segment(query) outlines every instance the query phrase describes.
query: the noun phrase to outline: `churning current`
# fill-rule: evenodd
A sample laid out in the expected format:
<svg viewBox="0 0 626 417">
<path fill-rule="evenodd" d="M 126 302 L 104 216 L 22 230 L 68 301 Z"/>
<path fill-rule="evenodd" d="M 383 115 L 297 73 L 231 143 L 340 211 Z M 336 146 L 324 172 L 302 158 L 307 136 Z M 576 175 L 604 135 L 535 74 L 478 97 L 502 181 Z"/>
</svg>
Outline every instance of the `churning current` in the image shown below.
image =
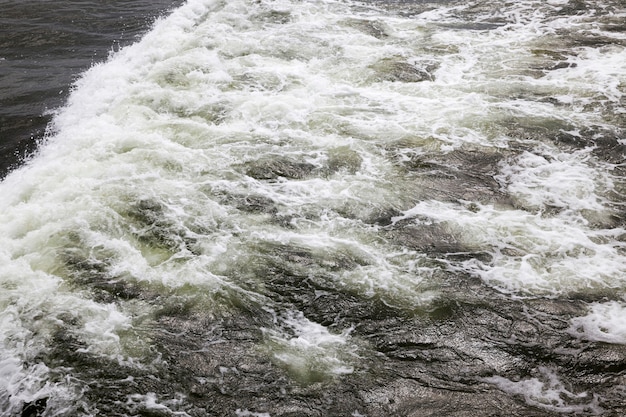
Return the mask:
<svg viewBox="0 0 626 417">
<path fill-rule="evenodd" d="M 37 155 L 0 182 L 0 416 L 414 416 L 623 416 L 626 412 L 626 233 L 624 163 L 626 144 L 626 8 L 622 0 L 423 1 L 241 0 L 188 0 L 138 41 L 81 75 L 63 108 L 57 111 Z"/>
</svg>

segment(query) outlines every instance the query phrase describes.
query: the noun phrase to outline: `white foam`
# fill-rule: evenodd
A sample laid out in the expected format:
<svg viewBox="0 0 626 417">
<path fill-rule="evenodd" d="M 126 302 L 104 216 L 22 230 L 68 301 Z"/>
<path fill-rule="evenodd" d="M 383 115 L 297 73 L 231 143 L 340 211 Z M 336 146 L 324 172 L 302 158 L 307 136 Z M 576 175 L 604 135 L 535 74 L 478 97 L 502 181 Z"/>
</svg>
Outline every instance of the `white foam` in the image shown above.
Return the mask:
<svg viewBox="0 0 626 417">
<path fill-rule="evenodd" d="M 84 388 L 79 386 L 73 381 L 66 379 L 54 382 L 50 380 L 49 373 L 50 369 L 40 362 L 25 366 L 18 357 L 7 357 L 7 351 L 3 351 L 0 355 L 0 404 L 2 404 L 2 415 L 10 416 L 22 414 L 24 404 L 33 403 L 44 398 L 61 415 L 67 415 L 74 414 L 80 408 L 89 409 L 88 405 L 83 404 L 79 399 Z"/>
<path fill-rule="evenodd" d="M 528 404 L 547 410 L 560 413 L 586 413 L 594 415 L 598 415 L 602 414 L 604 410 L 599 406 L 597 397 L 586 392 L 575 393 L 570 391 L 560 380 L 556 372 L 550 368 L 544 367 L 538 367 L 537 372 L 538 376 L 517 381 L 513 381 L 500 376 L 496 376 L 483 378 L 483 381 L 496 385 L 501 390 L 510 394 L 522 396 Z"/>
<path fill-rule="evenodd" d="M 517 199 L 519 205 L 528 209 L 544 211 L 555 207 L 578 214 L 585 211 L 601 214 L 607 210 L 607 206 L 601 195 L 606 195 L 607 190 L 613 189 L 613 180 L 607 171 L 602 171 L 590 165 L 590 156 L 586 150 L 576 152 L 551 152 L 545 155 L 528 152 L 524 152 L 513 160 L 508 160 L 500 166 L 500 174 L 496 177 L 507 191 Z"/>
<path fill-rule="evenodd" d="M 235 412 L 237 416 L 238 417 L 271 417 L 271 413 L 256 412 L 250 411 L 246 409 L 236 409 Z"/>
<path fill-rule="evenodd" d="M 617 344 L 626 344 L 626 303 L 618 301 L 611 301 L 609 302 L 600 302 L 592 303 L 589 307 L 589 312 L 586 316 L 573 318 L 571 324 L 569 331 L 571 335 L 591 341 L 603 342 Z"/>
<path fill-rule="evenodd" d="M 184 396 L 178 394 L 170 399 L 159 399 L 156 393 L 151 392 L 144 394 L 135 394 L 128 396 L 126 404 L 131 410 L 136 411 L 153 413 L 184 417 L 190 417 L 190 415 L 183 411 L 178 411 L 178 409 L 184 401 Z"/>
<path fill-rule="evenodd" d="M 332 376 L 354 373 L 354 367 L 351 362 L 355 360 L 357 347 L 350 340 L 349 335 L 350 331 L 344 331 L 338 334 L 330 332 L 326 327 L 305 318 L 302 313 L 290 312 L 280 319 L 280 327 L 264 330 L 270 348 L 275 359 L 286 367 L 297 377 L 305 381 L 314 380 L 321 376 Z"/>
<path fill-rule="evenodd" d="M 45 397 L 47 390 L 42 389 L 45 384 L 47 369 L 43 364 L 38 364 L 27 372 L 23 369 L 20 361 L 16 358 L 6 358 L 4 353 L 0 359 L 0 402 L 7 413 L 15 413 L 20 411 L 24 401 L 30 402 L 39 397 Z"/>
<path fill-rule="evenodd" d="M 576 63 L 565 70 L 553 72 L 547 76 L 548 80 L 553 81 L 566 82 L 576 88 L 579 93 L 585 97 L 601 94 L 607 99 L 619 105 L 624 96 L 623 81 L 623 68 L 622 64 L 626 58 L 626 48 L 611 45 L 600 48 L 583 47 L 577 50 L 577 58 L 571 62 Z"/>
<path fill-rule="evenodd" d="M 533 294 L 554 295 L 596 288 L 623 288 L 623 277 L 626 270 L 623 253 L 624 244 L 614 239 L 623 233 L 622 229 L 588 230 L 578 222 L 572 222 L 569 217 L 547 217 L 518 210 L 500 210 L 490 206 L 477 205 L 479 210 L 462 209 L 456 204 L 436 202 L 422 202 L 396 219 L 415 218 L 417 224 L 437 223 L 443 226 L 471 250 L 490 252 L 494 258 L 486 262 L 475 259 L 462 262 L 462 269 L 474 272 L 489 284 L 506 292 L 528 295 Z"/>
</svg>

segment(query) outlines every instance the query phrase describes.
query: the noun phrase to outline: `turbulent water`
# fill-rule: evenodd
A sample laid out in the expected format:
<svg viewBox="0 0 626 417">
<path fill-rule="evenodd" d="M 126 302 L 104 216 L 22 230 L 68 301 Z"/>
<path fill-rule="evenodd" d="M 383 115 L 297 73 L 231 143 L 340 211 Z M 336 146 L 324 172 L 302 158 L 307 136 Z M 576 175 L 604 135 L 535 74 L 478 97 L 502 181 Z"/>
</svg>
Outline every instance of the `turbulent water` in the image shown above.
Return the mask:
<svg viewBox="0 0 626 417">
<path fill-rule="evenodd" d="M 137 42 L 84 73 L 49 127 L 50 134 L 35 156 L 0 184 L 0 416 L 480 416 L 625 415 L 626 411 L 626 233 L 624 163 L 626 148 L 626 8 L 621 0 L 366 2 L 319 0 L 189 0 Z"/>
</svg>

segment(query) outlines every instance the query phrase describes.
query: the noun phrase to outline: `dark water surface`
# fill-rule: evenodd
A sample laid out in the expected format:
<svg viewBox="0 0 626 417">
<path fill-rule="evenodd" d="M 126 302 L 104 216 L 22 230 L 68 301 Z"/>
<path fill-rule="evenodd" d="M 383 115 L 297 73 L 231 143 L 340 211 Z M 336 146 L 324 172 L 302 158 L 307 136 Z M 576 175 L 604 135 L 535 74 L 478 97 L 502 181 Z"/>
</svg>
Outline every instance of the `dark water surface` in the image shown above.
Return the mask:
<svg viewBox="0 0 626 417">
<path fill-rule="evenodd" d="M 110 52 L 137 40 L 141 34 L 148 30 L 156 17 L 181 3 L 181 1 L 165 0 L 144 1 L 140 0 L 79 1 L 49 0 L 2 0 L 0 4 L 0 178 L 17 165 L 34 150 L 36 141 L 42 138 L 51 117 L 51 111 L 63 104 L 72 83 L 80 73 L 95 63 L 105 60 Z"/>
</svg>

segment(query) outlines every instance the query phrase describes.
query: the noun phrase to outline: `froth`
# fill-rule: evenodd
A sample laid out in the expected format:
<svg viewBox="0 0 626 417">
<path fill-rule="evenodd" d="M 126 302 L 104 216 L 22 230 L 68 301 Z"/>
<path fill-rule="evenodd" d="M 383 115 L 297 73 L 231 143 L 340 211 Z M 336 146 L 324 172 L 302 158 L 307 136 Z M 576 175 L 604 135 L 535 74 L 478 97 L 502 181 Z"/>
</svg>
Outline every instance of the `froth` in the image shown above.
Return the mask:
<svg viewBox="0 0 626 417">
<path fill-rule="evenodd" d="M 589 413 L 593 415 L 600 415 L 604 410 L 598 405 L 598 398 L 585 392 L 576 393 L 572 392 L 565 387 L 554 370 L 544 367 L 539 367 L 537 371 L 538 376 L 518 381 L 513 381 L 503 377 L 497 376 L 483 378 L 484 381 L 495 385 L 500 389 L 511 394 L 522 396 L 526 402 L 540 408 L 561 413 Z"/>
<path fill-rule="evenodd" d="M 416 224 L 434 223 L 444 225 L 446 229 L 473 250 L 478 251 L 484 250 L 493 255 L 487 262 L 476 259 L 463 261 L 462 269 L 473 271 L 488 283 L 506 292 L 528 295 L 535 294 L 554 295 L 587 289 L 620 288 L 623 284 L 622 277 L 624 272 L 623 255 L 623 244 L 613 240 L 621 234 L 621 230 L 586 230 L 578 221 L 571 222 L 568 217 L 549 217 L 518 210 L 500 210 L 490 206 L 472 205 L 460 210 L 457 205 L 437 202 L 423 202 L 393 220 L 398 221 L 408 218 L 413 219 Z"/>
<path fill-rule="evenodd" d="M 2 401 L 14 407 L 45 394 L 31 378 L 44 382 L 48 368 L 24 365 L 46 351 L 52 336 L 60 332 L 80 341 L 83 352 L 125 361 L 135 353 L 126 351 L 124 335 L 156 308 L 143 301 L 177 291 L 206 299 L 203 308 L 218 309 L 212 295 L 226 288 L 276 314 L 276 323 L 263 329 L 269 356 L 306 383 L 349 374 L 357 370 L 357 340 L 349 332 L 323 327 L 270 293 L 271 279 L 308 279 L 323 288 L 410 311 L 437 298 L 437 277 L 462 272 L 502 291 L 525 296 L 555 296 L 574 292 L 624 288 L 623 230 L 604 227 L 615 209 L 607 198 L 617 182 L 609 166 L 597 160 L 582 131 L 589 124 L 610 130 L 612 118 L 622 114 L 623 47 L 579 48 L 569 54 L 565 40 L 551 36 L 574 23 L 587 26 L 590 15 L 558 18 L 562 2 L 517 2 L 504 12 L 461 5 L 410 16 L 348 2 L 271 2 L 190 0 L 138 42 L 82 75 L 65 107 L 55 115 L 52 134 L 35 159 L 0 183 L 0 321 L 2 328 Z M 542 369 L 538 377 L 516 382 L 497 377 L 487 380 L 531 403 L 558 412 L 600 410 L 588 397 L 567 391 L 550 370 Z M 623 344 L 622 303 L 593 305 L 589 316 L 573 320 L 573 335 Z M 167 412 L 152 394 L 129 397 L 129 405 Z M 435 239 L 452 239 L 453 246 L 416 244 L 415 233 L 435 229 Z M 127 303 L 115 291 L 131 287 L 146 299 Z M 583 143 L 576 150 L 559 140 L 560 134 Z M 473 161 L 453 159 L 464 152 L 476 155 Z"/>
<path fill-rule="evenodd" d="M 594 303 L 589 306 L 589 311 L 588 315 L 582 317 L 578 317 L 571 320 L 570 334 L 580 338 L 592 341 L 603 342 L 618 344 L 626 344 L 626 303 L 618 301 L 610 301 L 612 302 Z"/>
<path fill-rule="evenodd" d="M 282 364 L 298 378 L 307 383 L 335 375 L 349 374 L 355 371 L 351 362 L 356 359 L 356 346 L 349 340 L 349 330 L 338 334 L 331 333 L 328 329 L 321 325 L 308 320 L 300 313 L 290 312 L 280 319 L 283 332 L 279 327 L 275 329 L 266 329 L 265 333 L 271 350 L 276 360 Z"/>
<path fill-rule="evenodd" d="M 530 210 L 550 211 L 554 209 L 565 210 L 575 215 L 594 213 L 598 217 L 608 210 L 601 196 L 614 187 L 611 176 L 605 171 L 598 170 L 589 164 L 590 158 L 588 150 L 577 152 L 551 152 L 545 155 L 535 153 L 525 152 L 518 156 L 513 160 L 508 160 L 501 166 L 500 174 L 496 177 L 517 200 L 516 204 Z"/>
</svg>

